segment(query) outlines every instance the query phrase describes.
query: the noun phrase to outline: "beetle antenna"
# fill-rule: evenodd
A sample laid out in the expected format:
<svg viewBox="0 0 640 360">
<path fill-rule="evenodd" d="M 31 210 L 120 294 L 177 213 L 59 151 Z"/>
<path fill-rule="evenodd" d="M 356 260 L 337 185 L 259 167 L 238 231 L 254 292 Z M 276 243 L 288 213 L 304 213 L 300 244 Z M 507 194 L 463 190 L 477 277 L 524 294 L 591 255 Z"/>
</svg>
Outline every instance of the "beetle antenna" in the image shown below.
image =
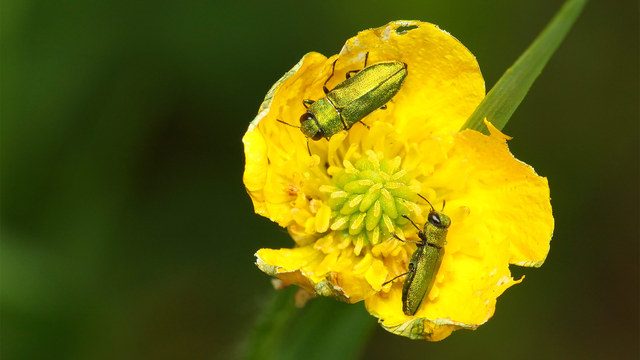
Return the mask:
<svg viewBox="0 0 640 360">
<path fill-rule="evenodd" d="M 431 207 L 431 208 L 435 213 L 435 210 L 432 204 L 424 197 L 420 194 L 418 193 L 417 195 L 427 202 Z"/>
<path fill-rule="evenodd" d="M 286 125 L 296 128 L 300 129 L 300 127 L 298 126 L 293 125 L 278 119 L 275 120 Z"/>
<path fill-rule="evenodd" d="M 446 203 L 446 200 L 443 199 L 443 203 L 441 213 L 443 211 Z"/>
<path fill-rule="evenodd" d="M 310 157 L 311 155 L 311 154 L 309 142 L 309 138 L 306 139 L 307 145 L 307 147 L 308 151 Z"/>
</svg>

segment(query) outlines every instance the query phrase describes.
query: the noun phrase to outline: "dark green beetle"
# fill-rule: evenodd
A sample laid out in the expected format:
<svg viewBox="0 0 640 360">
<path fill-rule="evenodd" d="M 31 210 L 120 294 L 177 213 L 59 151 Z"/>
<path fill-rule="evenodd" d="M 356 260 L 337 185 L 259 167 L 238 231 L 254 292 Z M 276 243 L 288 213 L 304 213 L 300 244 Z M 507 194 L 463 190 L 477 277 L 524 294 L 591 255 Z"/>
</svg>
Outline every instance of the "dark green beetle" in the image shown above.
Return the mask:
<svg viewBox="0 0 640 360">
<path fill-rule="evenodd" d="M 354 123 L 360 122 L 367 126 L 361 120 L 369 114 L 379 108 L 383 108 L 387 102 L 391 100 L 399 90 L 407 74 L 407 65 L 399 61 L 384 61 L 367 66 L 369 52 L 365 57 L 365 67 L 361 70 L 353 70 L 346 73 L 346 80 L 336 86 L 331 90 L 327 89 L 327 84 L 334 74 L 337 60 L 333 62 L 332 73 L 322 86 L 326 97 L 314 101 L 307 99 L 303 100 L 303 104 L 307 110 L 300 118 L 300 129 L 305 136 L 314 140 L 327 139 L 343 130 L 349 130 Z M 285 122 L 277 120 L 288 125 L 293 126 Z"/>
<path fill-rule="evenodd" d="M 417 247 L 409 263 L 409 268 L 407 272 L 397 276 L 382 285 L 389 283 L 402 276 L 407 276 L 404 283 L 402 295 L 403 311 L 406 315 L 411 316 L 416 313 L 424 299 L 428 294 L 433 286 L 438 271 L 444 256 L 444 247 L 449 226 L 451 222 L 449 217 L 441 212 L 436 211 L 431 205 L 431 210 L 428 215 L 427 220 L 422 230 L 406 215 L 401 215 L 411 222 L 418 231 L 418 235 L 421 241 L 417 242 Z M 393 234 L 396 239 L 403 241 L 397 235 Z M 421 197 L 428 202 L 425 198 L 418 194 Z"/>
</svg>

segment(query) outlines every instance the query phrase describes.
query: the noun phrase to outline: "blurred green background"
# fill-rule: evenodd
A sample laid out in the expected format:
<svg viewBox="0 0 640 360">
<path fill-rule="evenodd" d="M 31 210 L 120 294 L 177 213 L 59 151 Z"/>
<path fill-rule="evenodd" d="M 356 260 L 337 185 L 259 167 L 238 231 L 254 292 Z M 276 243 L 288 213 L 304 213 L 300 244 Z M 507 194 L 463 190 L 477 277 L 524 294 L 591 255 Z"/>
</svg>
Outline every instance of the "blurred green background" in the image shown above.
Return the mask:
<svg viewBox="0 0 640 360">
<path fill-rule="evenodd" d="M 562 4 L 555 1 L 335 1 L 311 2 L 121 1 L 55 1 L 3 1 L 1 16 L 2 220 L 0 250 L 2 359 L 226 359 L 241 355 L 249 332 L 273 291 L 269 278 L 255 267 L 253 253 L 261 247 L 289 247 L 292 243 L 283 229 L 256 214 L 241 182 L 244 162 L 241 138 L 269 87 L 308 51 L 337 54 L 345 40 L 361 30 L 399 19 L 417 19 L 435 23 L 458 38 L 476 55 L 489 89 L 530 43 Z M 638 358 L 639 343 L 639 226 L 638 2 L 591 1 L 506 128 L 513 154 L 549 178 L 557 227 L 546 264 L 540 269 L 513 268 L 515 276 L 526 274 L 526 280 L 500 297 L 494 318 L 475 331 L 459 331 L 439 343 L 412 341 L 390 334 L 376 326 L 360 358 L 603 358 Z"/>
</svg>

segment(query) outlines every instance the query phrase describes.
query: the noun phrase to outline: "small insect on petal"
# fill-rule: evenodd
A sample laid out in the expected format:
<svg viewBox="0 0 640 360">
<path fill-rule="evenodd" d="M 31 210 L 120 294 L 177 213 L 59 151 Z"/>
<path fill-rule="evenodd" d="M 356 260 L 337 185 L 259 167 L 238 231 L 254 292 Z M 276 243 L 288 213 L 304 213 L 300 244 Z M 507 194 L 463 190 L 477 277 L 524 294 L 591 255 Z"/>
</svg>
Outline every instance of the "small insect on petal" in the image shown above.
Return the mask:
<svg viewBox="0 0 640 360">
<path fill-rule="evenodd" d="M 331 75 L 325 80 L 323 87 L 325 97 L 317 100 L 303 99 L 302 104 L 306 110 L 299 118 L 300 129 L 307 138 L 316 141 L 324 138 L 328 139 L 339 132 L 345 130 L 349 130 L 355 123 L 360 122 L 368 128 L 368 126 L 361 120 L 374 111 L 383 107 L 393 98 L 400 89 L 408 73 L 406 64 L 400 61 L 385 61 L 377 62 L 368 66 L 369 55 L 367 51 L 363 69 L 348 71 L 345 80 L 329 90 L 327 85 L 334 75 L 339 57 L 335 59 L 332 65 Z M 287 125 L 297 127 L 284 121 L 277 120 Z"/>
<path fill-rule="evenodd" d="M 408 271 L 384 283 L 386 284 L 402 276 L 407 276 L 404 282 L 402 296 L 403 311 L 406 315 L 411 316 L 415 315 L 423 301 L 427 296 L 432 288 L 434 283 L 444 255 L 444 247 L 450 221 L 449 217 L 441 212 L 436 211 L 431 205 L 431 210 L 428 216 L 428 220 L 424 225 L 423 229 L 419 229 L 406 215 L 402 216 L 406 218 L 419 230 L 418 235 L 421 240 L 417 243 L 417 247 L 410 261 Z M 422 198 L 430 204 L 427 199 L 418 194 Z"/>
</svg>

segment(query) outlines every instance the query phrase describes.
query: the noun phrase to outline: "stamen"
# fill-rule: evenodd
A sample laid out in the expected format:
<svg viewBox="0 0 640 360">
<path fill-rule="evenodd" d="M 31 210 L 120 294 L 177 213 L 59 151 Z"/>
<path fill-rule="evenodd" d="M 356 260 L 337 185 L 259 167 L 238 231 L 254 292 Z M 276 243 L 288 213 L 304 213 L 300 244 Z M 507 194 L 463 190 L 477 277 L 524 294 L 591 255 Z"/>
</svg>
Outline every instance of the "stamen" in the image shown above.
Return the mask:
<svg viewBox="0 0 640 360">
<path fill-rule="evenodd" d="M 327 203 L 331 210 L 331 219 L 328 223 L 324 220 L 318 223 L 318 227 L 324 229 L 327 225 L 330 230 L 340 232 L 344 239 L 340 244 L 346 244 L 348 240 L 353 246 L 353 252 L 359 256 L 363 250 L 387 241 L 396 241 L 391 234 L 396 233 L 403 234 L 402 229 L 408 222 L 400 215 L 409 215 L 414 216 L 420 213 L 420 208 L 415 202 L 417 190 L 415 184 L 411 182 L 407 171 L 401 168 L 402 163 L 401 158 L 396 156 L 392 159 L 384 158 L 383 154 L 369 150 L 362 156 L 358 157 L 357 151 L 353 150 L 350 155 L 342 160 L 342 169 L 338 166 L 333 167 L 331 176 L 333 184 L 329 185 L 323 185 L 320 190 L 328 195 Z"/>
</svg>

